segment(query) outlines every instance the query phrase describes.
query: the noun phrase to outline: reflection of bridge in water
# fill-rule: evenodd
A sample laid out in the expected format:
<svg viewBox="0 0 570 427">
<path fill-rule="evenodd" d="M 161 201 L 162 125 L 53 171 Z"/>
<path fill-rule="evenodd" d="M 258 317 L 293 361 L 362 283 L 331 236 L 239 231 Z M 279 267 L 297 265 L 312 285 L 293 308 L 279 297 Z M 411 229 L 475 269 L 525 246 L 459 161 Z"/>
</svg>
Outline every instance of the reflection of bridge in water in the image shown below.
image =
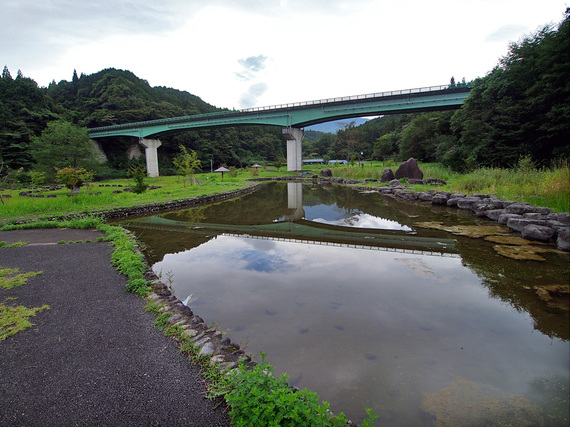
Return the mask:
<svg viewBox="0 0 570 427">
<path fill-rule="evenodd" d="M 436 256 L 457 256 L 454 252 L 455 240 L 411 235 L 403 232 L 373 229 L 368 228 L 364 229 L 323 224 L 302 219 L 294 221 L 282 221 L 266 224 L 250 225 L 218 224 L 180 221 L 168 219 L 156 216 L 151 216 L 128 221 L 128 227 L 169 232 L 197 234 L 212 237 L 223 235 L 258 239 L 341 247 Z"/>
<path fill-rule="evenodd" d="M 341 247 L 427 255 L 446 256 L 455 257 L 454 250 L 455 240 L 400 234 L 383 230 L 369 229 L 355 229 L 348 227 L 332 226 L 305 220 L 300 220 L 296 222 L 288 221 L 257 225 L 243 225 L 199 223 L 171 220 L 155 216 L 130 220 L 127 227 L 172 232 L 208 235 L 212 237 L 222 235 L 258 239 Z"/>
</svg>

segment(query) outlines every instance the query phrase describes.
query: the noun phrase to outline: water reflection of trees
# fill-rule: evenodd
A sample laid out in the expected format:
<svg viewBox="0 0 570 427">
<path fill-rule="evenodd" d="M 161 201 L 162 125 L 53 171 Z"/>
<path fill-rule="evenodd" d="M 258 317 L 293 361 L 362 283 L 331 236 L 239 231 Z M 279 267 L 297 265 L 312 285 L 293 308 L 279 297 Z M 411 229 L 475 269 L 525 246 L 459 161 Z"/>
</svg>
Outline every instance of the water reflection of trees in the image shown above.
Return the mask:
<svg viewBox="0 0 570 427">
<path fill-rule="evenodd" d="M 554 255 L 547 260 L 548 264 L 532 261 L 511 260 L 496 254 L 491 245 L 486 245 L 484 241 L 475 243 L 463 239 L 456 247 L 465 265 L 480 277 L 483 285 L 487 287 L 491 296 L 507 303 L 519 312 L 527 312 L 532 318 L 535 329 L 550 337 L 566 340 L 570 340 L 569 311 L 548 307 L 545 301 L 541 300 L 536 291 L 535 287 L 539 286 L 557 284 L 568 284 L 569 270 L 567 256 Z"/>
</svg>

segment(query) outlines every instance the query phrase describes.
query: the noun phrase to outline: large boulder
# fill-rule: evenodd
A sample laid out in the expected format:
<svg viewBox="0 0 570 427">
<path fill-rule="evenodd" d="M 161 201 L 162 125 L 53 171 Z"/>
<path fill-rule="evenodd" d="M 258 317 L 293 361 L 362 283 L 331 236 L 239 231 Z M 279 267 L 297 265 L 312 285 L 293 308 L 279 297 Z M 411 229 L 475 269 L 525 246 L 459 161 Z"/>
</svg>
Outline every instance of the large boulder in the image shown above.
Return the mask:
<svg viewBox="0 0 570 427">
<path fill-rule="evenodd" d="M 418 199 L 422 201 L 426 201 L 431 202 L 433 198 L 433 196 L 431 193 L 425 192 L 418 192 L 417 195 Z"/>
<path fill-rule="evenodd" d="M 563 223 L 567 225 L 570 225 L 570 213 L 552 213 L 548 215 L 548 219 L 550 219 L 558 221 Z"/>
<path fill-rule="evenodd" d="M 429 177 L 423 180 L 424 185 L 425 184 L 434 185 L 440 186 L 438 185 L 446 185 L 447 183 L 446 181 L 441 179 L 430 177 Z"/>
<path fill-rule="evenodd" d="M 485 212 L 485 216 L 486 216 L 490 219 L 496 221 L 498 221 L 500 216 L 506 213 L 506 210 L 504 209 L 493 209 L 489 210 L 486 210 Z"/>
<path fill-rule="evenodd" d="M 545 226 L 533 224 L 529 224 L 523 228 L 521 233 L 523 238 L 531 240 L 536 240 L 544 242 L 548 242 L 552 239 L 555 234 L 555 232 L 552 228 Z"/>
<path fill-rule="evenodd" d="M 447 192 L 438 192 L 433 196 L 432 200 L 432 204 L 437 205 L 446 205 L 451 193 Z"/>
<path fill-rule="evenodd" d="M 395 177 L 394 172 L 389 168 L 385 168 L 382 174 L 381 181 L 382 182 L 389 182 L 396 178 Z"/>
<path fill-rule="evenodd" d="M 332 177 L 332 170 L 329 168 L 324 168 L 326 169 L 321 170 L 320 174 L 324 177 Z"/>
<path fill-rule="evenodd" d="M 395 173 L 395 178 L 398 179 L 404 178 L 413 179 L 423 180 L 423 172 L 420 170 L 416 160 L 414 158 L 410 158 L 399 166 Z"/>
<path fill-rule="evenodd" d="M 570 251 L 570 228 L 566 228 L 562 229 L 558 234 L 557 241 L 557 245 L 558 249 L 565 251 Z"/>
<path fill-rule="evenodd" d="M 509 213 L 517 214 L 521 215 L 527 213 L 539 213 L 543 215 L 547 215 L 551 213 L 550 208 L 542 207 L 536 207 L 528 203 L 518 202 L 514 202 L 516 203 L 509 204 L 506 208 Z"/>
<path fill-rule="evenodd" d="M 481 199 L 478 197 L 474 197 L 468 196 L 470 197 L 461 198 L 457 200 L 457 204 L 456 204 L 458 208 L 463 209 L 475 210 L 475 206 L 480 203 L 481 203 Z"/>
</svg>

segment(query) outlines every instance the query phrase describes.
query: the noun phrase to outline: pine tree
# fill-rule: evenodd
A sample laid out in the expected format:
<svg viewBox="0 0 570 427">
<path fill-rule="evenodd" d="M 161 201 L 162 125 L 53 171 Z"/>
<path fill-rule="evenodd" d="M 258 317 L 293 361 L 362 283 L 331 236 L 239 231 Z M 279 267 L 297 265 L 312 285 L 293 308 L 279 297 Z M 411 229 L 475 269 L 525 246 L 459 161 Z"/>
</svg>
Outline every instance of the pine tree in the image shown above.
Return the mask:
<svg viewBox="0 0 570 427">
<path fill-rule="evenodd" d="M 5 78 L 12 79 L 12 77 L 9 70 L 7 66 L 4 66 L 4 68 L 2 74 L 2 78 Z"/>
</svg>

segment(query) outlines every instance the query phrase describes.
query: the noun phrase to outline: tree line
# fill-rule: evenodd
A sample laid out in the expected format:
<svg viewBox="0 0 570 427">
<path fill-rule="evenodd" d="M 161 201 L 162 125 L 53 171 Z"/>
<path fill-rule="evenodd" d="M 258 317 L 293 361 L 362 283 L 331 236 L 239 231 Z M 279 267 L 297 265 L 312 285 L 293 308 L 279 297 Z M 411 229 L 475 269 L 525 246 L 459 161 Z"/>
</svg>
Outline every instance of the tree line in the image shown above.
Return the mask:
<svg viewBox="0 0 570 427">
<path fill-rule="evenodd" d="M 350 121 L 336 134 L 312 133 L 304 142 L 304 156 L 335 159 L 360 160 L 393 158 L 403 160 L 411 157 L 428 162 L 440 162 L 458 171 L 488 166 L 510 167 L 523 157 L 530 158 L 537 165 L 549 166 L 553 160 L 570 158 L 570 52 L 569 11 L 558 25 L 548 25 L 508 47 L 508 52 L 488 75 L 474 81 L 469 95 L 460 110 L 383 116 L 356 127 Z M 5 66 L 0 79 L 0 162 L 3 171 L 38 171 L 53 179 L 57 170 L 67 166 L 88 168 L 100 177 L 124 176 L 133 164 L 145 160 L 129 158 L 129 147 L 136 145 L 136 140 L 126 137 L 97 140 L 106 157 L 99 157 L 88 137 L 86 128 L 212 112 L 222 110 L 187 92 L 164 87 L 153 87 L 129 71 L 110 68 L 90 75 L 73 73 L 71 81 L 52 82 L 48 87 L 39 87 L 36 82 L 18 71 L 15 79 Z M 256 163 L 285 162 L 286 144 L 279 128 L 266 126 L 241 126 L 235 127 L 190 130 L 161 138 L 163 145 L 159 151 L 162 173 L 174 172 L 173 159 L 185 148 L 194 152 L 204 168 L 221 165 L 241 167 Z M 457 85 L 453 77 L 449 85 Z"/>
</svg>

